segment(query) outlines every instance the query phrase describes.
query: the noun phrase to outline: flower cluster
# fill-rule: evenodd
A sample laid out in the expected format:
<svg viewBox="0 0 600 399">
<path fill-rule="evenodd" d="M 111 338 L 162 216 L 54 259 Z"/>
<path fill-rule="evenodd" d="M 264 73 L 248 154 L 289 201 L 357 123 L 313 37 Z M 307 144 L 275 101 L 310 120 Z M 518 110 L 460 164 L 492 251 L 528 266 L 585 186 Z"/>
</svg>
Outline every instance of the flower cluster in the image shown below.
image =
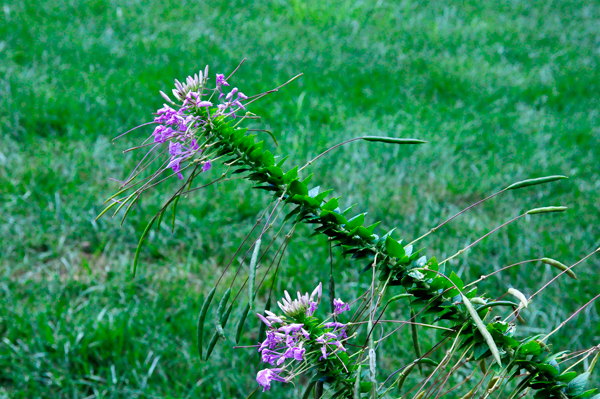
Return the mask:
<svg viewBox="0 0 600 399">
<path fill-rule="evenodd" d="M 322 287 L 320 283 L 310 295 L 297 293 L 297 299 L 292 299 L 288 292 L 284 292 L 284 297 L 278 304 L 285 316 L 279 316 L 267 310 L 264 315 L 256 314 L 259 318 L 268 328 L 265 340 L 259 345 L 258 350 L 261 354 L 262 361 L 277 368 L 259 370 L 256 380 L 263 388 L 263 392 L 270 389 L 272 380 L 287 383 L 295 376 L 307 370 L 307 365 L 324 360 L 338 351 L 347 352 L 342 343 L 347 339 L 346 324 L 335 321 L 322 323 L 314 315 L 322 297 Z M 337 298 L 334 303 L 334 314 L 337 315 L 349 309 L 349 305 Z"/>
<path fill-rule="evenodd" d="M 208 78 L 208 66 L 204 70 L 193 76 L 189 76 L 183 84 L 175 79 L 175 88 L 172 92 L 174 98 L 181 103 L 174 102 L 168 95 L 161 91 L 161 95 L 168 103 L 156 111 L 154 121 L 157 125 L 152 133 L 154 144 L 168 144 L 168 153 L 170 157 L 164 169 L 171 169 L 179 178 L 183 180 L 182 163 L 193 160 L 194 157 L 201 155 L 206 148 L 198 143 L 197 132 L 210 126 L 211 120 L 221 116 L 237 118 L 236 112 L 246 109 L 243 103 L 248 97 L 234 87 L 229 93 L 223 93 L 223 86 L 230 86 L 223 74 L 216 74 L 216 84 L 214 88 L 207 88 Z M 210 160 L 202 159 L 202 172 L 208 171 L 212 166 Z M 219 103 L 214 108 L 211 100 L 217 92 Z"/>
<path fill-rule="evenodd" d="M 345 324 L 336 322 L 324 323 L 325 328 L 331 330 L 326 332 L 322 335 L 317 338 L 316 342 L 322 345 L 320 349 L 322 354 L 319 360 L 327 359 L 329 355 L 338 351 L 338 350 L 346 352 L 345 348 L 342 344 L 343 340 L 347 339 L 346 326 Z"/>
</svg>

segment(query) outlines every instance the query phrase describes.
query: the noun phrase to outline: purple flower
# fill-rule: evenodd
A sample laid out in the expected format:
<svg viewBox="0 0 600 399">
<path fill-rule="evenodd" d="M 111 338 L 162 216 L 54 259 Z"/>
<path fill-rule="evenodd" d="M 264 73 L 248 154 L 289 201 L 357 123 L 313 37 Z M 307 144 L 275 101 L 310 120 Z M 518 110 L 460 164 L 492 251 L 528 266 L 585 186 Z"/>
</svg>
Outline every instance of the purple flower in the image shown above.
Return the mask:
<svg viewBox="0 0 600 399">
<path fill-rule="evenodd" d="M 283 320 L 272 312 L 268 310 L 265 310 L 265 314 L 267 315 L 267 319 L 273 323 L 283 323 Z"/>
<path fill-rule="evenodd" d="M 349 311 L 350 309 L 349 305 L 348 304 L 343 302 L 342 300 L 338 298 L 339 299 L 334 299 L 334 314 L 337 315 L 338 315 L 344 312 L 345 311 Z"/>
<path fill-rule="evenodd" d="M 264 363 L 268 363 L 272 365 L 281 365 L 285 360 L 285 359 L 282 354 L 279 353 L 271 350 L 266 349 L 262 351 L 262 360 Z"/>
<path fill-rule="evenodd" d="M 174 135 L 175 131 L 171 128 L 167 126 L 162 125 L 158 125 L 155 129 L 153 133 L 155 143 L 163 143 L 165 142 Z"/>
<path fill-rule="evenodd" d="M 177 175 L 179 179 L 183 179 L 183 176 L 181 172 L 180 173 L 181 168 L 180 163 L 183 159 L 183 157 L 179 157 L 171 160 L 169 164 L 168 163 L 167 168 L 172 168 L 172 169 Z"/>
<path fill-rule="evenodd" d="M 169 145 L 169 154 L 173 156 L 181 155 L 183 151 L 182 150 L 182 144 L 177 142 L 170 142 Z"/>
<path fill-rule="evenodd" d="M 279 368 L 272 369 L 265 369 L 258 372 L 256 379 L 259 385 L 263 387 L 263 392 L 270 389 L 272 381 L 287 382 L 285 379 L 278 374 L 282 370 Z"/>
<path fill-rule="evenodd" d="M 221 86 L 223 85 L 225 86 L 229 86 L 229 85 L 225 79 L 224 74 L 216 74 L 216 85 L 217 89 L 221 90 Z"/>
<path fill-rule="evenodd" d="M 290 335 L 290 333 L 300 332 L 302 330 L 303 324 L 289 324 L 278 328 L 280 329 L 277 330 L 286 334 L 286 335 Z"/>
<path fill-rule="evenodd" d="M 330 322 L 324 324 L 325 329 L 326 328 L 330 328 L 332 329 L 332 333 L 337 333 L 336 338 L 339 339 L 343 339 L 347 338 L 346 327 L 346 325 L 342 323 L 336 322 Z"/>
<path fill-rule="evenodd" d="M 237 88 L 233 88 L 231 92 L 229 92 L 226 96 L 226 100 L 229 101 L 233 98 L 233 97 L 238 91 L 238 89 Z"/>
<path fill-rule="evenodd" d="M 173 120 L 178 111 L 176 111 L 171 107 L 165 104 L 164 104 L 163 108 L 157 110 L 157 115 L 154 119 L 155 122 L 160 123 L 167 123 Z"/>
<path fill-rule="evenodd" d="M 317 302 L 310 301 L 309 304 L 309 306 L 306 313 L 307 313 L 307 316 L 312 316 L 316 310 L 318 304 L 317 303 Z"/>
<path fill-rule="evenodd" d="M 206 172 L 211 169 L 212 166 L 210 161 L 206 161 L 202 167 L 202 172 Z"/>
<path fill-rule="evenodd" d="M 334 343 L 339 349 L 345 352 L 346 352 L 346 351 L 345 347 L 341 344 L 341 342 L 336 340 Z"/>
<path fill-rule="evenodd" d="M 320 360 L 327 359 L 327 354 L 328 356 L 326 349 L 326 345 L 323 345 L 321 348 L 322 355 L 320 359 Z"/>
<path fill-rule="evenodd" d="M 271 327 L 271 322 L 267 320 L 264 316 L 259 313 L 257 313 L 257 317 L 266 325 L 269 327 Z"/>
<path fill-rule="evenodd" d="M 261 352 L 265 349 L 267 348 L 272 350 L 276 348 L 278 344 L 282 343 L 282 339 L 279 335 L 272 331 L 267 331 L 266 335 L 266 339 L 261 344 L 258 351 Z"/>
<path fill-rule="evenodd" d="M 289 358 L 294 359 L 298 361 L 302 361 L 303 360 L 303 356 L 306 350 L 306 349 L 302 347 L 302 343 L 297 347 L 289 347 L 283 355 L 285 358 Z"/>
</svg>

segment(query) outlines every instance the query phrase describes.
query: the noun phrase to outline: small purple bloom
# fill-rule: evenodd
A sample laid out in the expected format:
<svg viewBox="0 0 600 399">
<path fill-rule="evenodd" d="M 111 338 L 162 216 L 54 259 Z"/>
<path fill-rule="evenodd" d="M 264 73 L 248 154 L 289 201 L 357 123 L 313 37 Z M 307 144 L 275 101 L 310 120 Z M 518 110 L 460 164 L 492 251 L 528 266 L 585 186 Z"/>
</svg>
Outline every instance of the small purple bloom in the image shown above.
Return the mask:
<svg viewBox="0 0 600 399">
<path fill-rule="evenodd" d="M 272 331 L 267 331 L 265 340 L 260 346 L 258 350 L 260 352 L 267 348 L 271 350 L 275 349 L 282 341 L 283 340 Z"/>
<path fill-rule="evenodd" d="M 181 168 L 180 163 L 181 162 L 183 158 L 182 157 L 178 157 L 171 160 L 169 164 L 168 163 L 167 168 L 172 168 L 173 171 L 176 172 L 179 179 L 183 179 L 183 176 L 181 172 L 180 173 Z"/>
<path fill-rule="evenodd" d="M 271 322 L 268 321 L 264 316 L 259 313 L 257 313 L 257 317 L 265 324 L 269 327 L 271 327 Z"/>
<path fill-rule="evenodd" d="M 337 315 L 338 315 L 344 312 L 345 311 L 349 311 L 350 309 L 349 305 L 348 304 L 343 302 L 342 300 L 338 298 L 339 299 L 334 299 L 334 314 Z"/>
<path fill-rule="evenodd" d="M 169 145 L 169 154 L 173 156 L 181 155 L 182 153 L 182 144 L 177 142 L 170 142 Z"/>
<path fill-rule="evenodd" d="M 312 316 L 316 310 L 318 304 L 316 303 L 318 302 L 310 301 L 309 303 L 309 307 L 307 310 L 307 316 Z"/>
<path fill-rule="evenodd" d="M 298 332 L 302 329 L 303 325 L 304 324 L 289 324 L 281 327 L 279 327 L 278 331 L 285 333 L 287 335 L 294 332 Z"/>
<path fill-rule="evenodd" d="M 272 312 L 268 310 L 265 310 L 265 314 L 267 315 L 267 319 L 273 323 L 283 323 L 283 320 L 275 314 Z"/>
<path fill-rule="evenodd" d="M 285 352 L 283 356 L 286 358 L 290 358 L 294 359 L 298 361 L 302 361 L 303 360 L 303 356 L 306 350 L 306 349 L 300 346 L 296 347 L 291 347 Z"/>
<path fill-rule="evenodd" d="M 202 167 L 202 172 L 206 172 L 211 169 L 212 166 L 210 161 L 206 161 Z"/>
<path fill-rule="evenodd" d="M 219 90 L 221 90 L 221 86 L 223 85 L 225 86 L 229 86 L 225 79 L 224 74 L 216 74 L 216 85 Z"/>
<path fill-rule="evenodd" d="M 326 349 L 326 345 L 323 345 L 321 348 L 322 355 L 320 359 L 320 360 L 327 359 L 327 354 L 328 356 Z"/>
<path fill-rule="evenodd" d="M 268 363 L 272 365 L 279 365 L 285 361 L 285 358 L 280 353 L 270 350 L 266 349 L 262 351 L 262 361 L 266 363 Z"/>
<path fill-rule="evenodd" d="M 210 107 L 214 105 L 211 102 L 207 101 L 200 101 L 196 104 L 198 108 L 199 107 Z"/>
<path fill-rule="evenodd" d="M 270 389 L 272 381 L 287 382 L 285 379 L 278 374 L 282 370 L 279 368 L 272 369 L 265 369 L 258 372 L 256 379 L 259 385 L 263 387 L 263 392 Z"/>
</svg>

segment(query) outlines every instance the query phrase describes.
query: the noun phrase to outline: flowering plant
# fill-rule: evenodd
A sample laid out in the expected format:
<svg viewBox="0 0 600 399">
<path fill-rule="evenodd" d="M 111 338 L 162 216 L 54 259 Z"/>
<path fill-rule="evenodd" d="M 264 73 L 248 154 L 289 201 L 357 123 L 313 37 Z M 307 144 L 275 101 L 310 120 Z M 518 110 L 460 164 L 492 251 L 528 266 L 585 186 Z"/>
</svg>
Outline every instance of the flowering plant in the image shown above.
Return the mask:
<svg viewBox="0 0 600 399">
<path fill-rule="evenodd" d="M 297 299 L 291 299 L 290 295 L 285 290 L 285 297 L 278 304 L 284 315 L 278 316 L 272 312 L 265 310 L 265 316 L 258 313 L 259 318 L 268 328 L 265 339 L 258 348 L 263 362 L 278 367 L 259 371 L 256 380 L 263 387 L 263 391 L 270 389 L 271 381 L 289 382 L 296 376 L 315 368 L 327 375 L 332 375 L 340 368 L 346 369 L 352 368 L 343 343 L 349 339 L 347 332 L 347 325 L 336 321 L 327 321 L 350 309 L 341 299 L 336 299 L 336 307 L 328 319 L 324 321 L 314 315 L 321 299 L 323 285 L 319 284 L 310 296 L 297 293 Z M 286 373 L 284 378 L 281 373 Z"/>
<path fill-rule="evenodd" d="M 438 398 L 459 389 L 464 390 L 463 398 L 471 398 L 481 391 L 482 398 L 507 390 L 511 399 L 536 391 L 536 398 L 590 398 L 596 389 L 584 390 L 600 352 L 596 347 L 574 354 L 550 352 L 547 340 L 600 295 L 593 298 L 548 335 L 518 336 L 517 329 L 532 299 L 563 274 L 576 279 L 573 268 L 597 252 L 600 247 L 570 267 L 547 257 L 521 261 L 504 267 L 467 284 L 453 271 L 445 269 L 451 261 L 503 227 L 526 216 L 563 212 L 567 208 L 552 206 L 532 209 L 499 226 L 446 259 L 439 261 L 413 248 L 417 242 L 475 206 L 505 192 L 562 180 L 566 176 L 549 176 L 516 182 L 463 210 L 408 244 L 393 238 L 394 230 L 376 234 L 377 223 L 365 225 L 365 212 L 351 217 L 352 208 L 341 210 L 338 198 L 316 186 L 310 187 L 311 176 L 302 177 L 301 172 L 321 157 L 344 144 L 359 140 L 397 145 L 422 144 L 422 140 L 372 136 L 358 137 L 329 148 L 302 167 L 284 168 L 285 158 L 278 159 L 247 129 L 239 127 L 240 122 L 256 117 L 245 109 L 250 103 L 280 88 L 247 98 L 236 87 L 227 92 L 232 75 L 216 74 L 214 85 L 209 87 L 208 68 L 183 83 L 176 81 L 173 98 L 161 93 L 167 104 L 155 114 L 155 131 L 137 148 L 150 148 L 103 212 L 117 205 L 115 214 L 127 204 L 123 218 L 144 192 L 172 176 L 184 181 L 149 223 L 140 240 L 134 263 L 134 274 L 138 263 L 140 246 L 156 221 L 159 225 L 167 206 L 176 204 L 182 194 L 228 179 L 235 173 L 254 183 L 254 188 L 273 194 L 273 202 L 261 214 L 252 230 L 205 299 L 198 320 L 198 347 L 200 357 L 208 359 L 219 340 L 226 341 L 225 328 L 244 288 L 248 291 L 246 307 L 240 307 L 236 337 L 239 342 L 260 288 L 270 279 L 271 283 L 264 311 L 257 314 L 261 324 L 258 342 L 245 348 L 256 349 L 267 367 L 258 371 L 256 379 L 263 391 L 270 389 L 273 382 L 291 383 L 300 374 L 313 375 L 303 395 L 306 399 L 312 390 L 318 399 L 327 390 L 332 398 L 381 398 L 402 392 L 406 380 L 416 366 L 424 375 L 407 393 L 415 391 L 414 398 Z M 286 292 L 278 304 L 282 315 L 271 311 L 271 295 L 283 255 L 299 222 L 315 226 L 315 234 L 321 234 L 359 264 L 362 273 L 368 273 L 372 279 L 369 288 L 355 300 L 354 313 L 345 324 L 339 320 L 351 305 L 335 298 L 335 282 L 332 261 L 330 275 L 330 312 L 324 319 L 317 312 L 322 296 L 321 284 L 310 294 L 300 294 L 294 299 Z M 511 286 L 506 292 L 514 301 L 478 294 L 476 284 L 507 269 L 540 261 L 560 272 L 529 297 Z M 412 359 L 401 359 L 396 369 L 382 381 L 377 354 L 379 344 L 392 337 L 404 326 L 410 326 L 415 354 Z M 239 252 L 262 220 L 265 227 L 252 239 L 214 314 L 214 333 L 204 357 L 204 327 L 217 287 Z M 194 179 L 222 159 L 227 170 L 210 183 L 191 189 Z M 410 314 L 408 319 L 385 320 L 389 305 L 402 300 Z M 440 333 L 438 342 L 423 354 L 421 333 L 425 328 Z M 447 386 L 453 375 L 464 367 L 472 372 L 452 387 Z M 591 366 L 581 374 L 573 370 L 584 359 L 595 354 Z M 235 281 L 244 266 L 249 273 L 240 288 Z M 262 280 L 256 284 L 257 268 L 268 263 Z M 280 245 L 272 260 L 267 263 L 269 250 L 276 241 Z M 283 209 L 288 209 L 277 232 L 273 227 Z M 260 246 L 270 233 L 272 237 L 266 249 Z M 385 364 L 395 362 L 384 352 Z M 238 291 L 233 301 L 228 303 L 233 289 Z M 283 238 L 279 235 L 287 224 L 289 229 Z M 382 329 L 376 340 L 375 327 Z M 146 173 L 152 164 L 159 165 Z"/>
</svg>

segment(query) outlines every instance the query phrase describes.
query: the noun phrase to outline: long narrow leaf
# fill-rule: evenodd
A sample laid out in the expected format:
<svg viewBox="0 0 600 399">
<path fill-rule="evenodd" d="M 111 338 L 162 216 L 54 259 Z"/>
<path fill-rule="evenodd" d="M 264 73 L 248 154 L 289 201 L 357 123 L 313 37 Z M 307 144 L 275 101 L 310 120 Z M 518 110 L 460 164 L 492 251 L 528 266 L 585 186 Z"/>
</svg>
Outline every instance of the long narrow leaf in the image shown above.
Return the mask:
<svg viewBox="0 0 600 399">
<path fill-rule="evenodd" d="M 249 295 L 249 308 L 252 309 L 254 304 L 254 295 L 255 281 L 256 271 L 258 256 L 260 251 L 261 239 L 259 238 L 255 243 L 253 253 L 251 259 L 249 270 L 248 297 Z"/>
<path fill-rule="evenodd" d="M 518 189 L 530 186 L 542 184 L 551 182 L 562 179 L 567 179 L 568 177 L 561 175 L 554 175 L 552 176 L 543 177 L 539 178 L 529 179 L 511 184 L 504 190 L 511 190 Z"/>
<path fill-rule="evenodd" d="M 500 357 L 499 351 L 497 347 L 493 338 L 487 329 L 485 325 L 469 300 L 465 295 L 461 293 L 462 298 L 464 304 L 476 325 L 478 329 L 484 338 L 489 347 L 491 352 L 499 366 L 502 367 L 502 363 Z"/>
<path fill-rule="evenodd" d="M 361 138 L 366 141 L 376 142 L 380 142 L 394 144 L 422 144 L 427 143 L 427 141 L 419 140 L 420 139 L 404 138 L 383 137 L 377 136 L 365 136 Z"/>
<path fill-rule="evenodd" d="M 222 320 L 225 313 L 224 309 L 227 305 L 231 292 L 231 288 L 228 288 L 221 300 L 218 307 L 217 311 L 215 315 L 215 325 L 218 335 L 225 339 L 225 335 L 222 323 Z"/>
<path fill-rule="evenodd" d="M 411 332 L 413 343 L 413 347 L 415 352 L 416 358 L 421 358 L 422 355 L 419 343 L 419 338 L 418 334 L 417 325 L 415 324 L 411 324 Z M 413 307 L 411 307 L 410 312 L 411 321 L 416 322 L 416 314 Z M 422 375 L 422 365 L 419 363 L 418 365 L 419 371 Z"/>
<path fill-rule="evenodd" d="M 141 250 L 143 242 L 148 234 L 158 215 L 155 215 L 152 219 L 148 224 L 141 237 L 137 247 L 134 259 L 133 270 L 132 274 L 135 277 L 137 270 L 138 263 Z"/>
<path fill-rule="evenodd" d="M 236 344 L 239 343 L 240 338 L 242 333 L 244 324 L 250 309 L 250 304 L 248 303 L 245 308 L 238 323 L 237 327 L 236 336 L 235 338 Z"/>
<path fill-rule="evenodd" d="M 207 312 L 216 290 L 216 287 L 213 287 L 206 298 L 201 309 L 198 320 L 197 335 L 198 352 L 201 360 L 203 359 L 203 334 L 204 324 Z"/>
</svg>

